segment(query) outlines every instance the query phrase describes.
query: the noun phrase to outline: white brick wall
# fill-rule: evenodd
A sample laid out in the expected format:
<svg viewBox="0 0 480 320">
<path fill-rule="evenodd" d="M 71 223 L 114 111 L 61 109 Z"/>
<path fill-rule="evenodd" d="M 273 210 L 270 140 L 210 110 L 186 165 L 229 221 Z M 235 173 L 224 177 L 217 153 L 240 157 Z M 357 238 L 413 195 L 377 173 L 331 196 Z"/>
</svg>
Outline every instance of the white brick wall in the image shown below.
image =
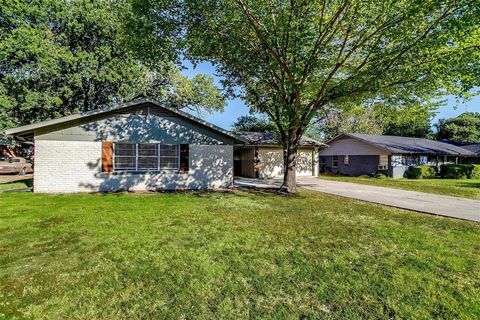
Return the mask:
<svg viewBox="0 0 480 320">
<path fill-rule="evenodd" d="M 64 141 L 35 140 L 34 186 L 34 192 L 44 192 L 53 193 L 89 191 L 85 186 L 94 185 L 98 182 L 94 174 L 100 173 L 101 163 L 101 142 Z"/>
<path fill-rule="evenodd" d="M 181 189 L 196 189 L 230 187 L 233 183 L 233 147 L 226 145 L 190 145 L 190 169 L 188 174 L 170 173 L 101 173 L 101 142 L 69 141 L 35 140 L 35 159 L 34 192 L 59 193 L 130 190 Z"/>
</svg>

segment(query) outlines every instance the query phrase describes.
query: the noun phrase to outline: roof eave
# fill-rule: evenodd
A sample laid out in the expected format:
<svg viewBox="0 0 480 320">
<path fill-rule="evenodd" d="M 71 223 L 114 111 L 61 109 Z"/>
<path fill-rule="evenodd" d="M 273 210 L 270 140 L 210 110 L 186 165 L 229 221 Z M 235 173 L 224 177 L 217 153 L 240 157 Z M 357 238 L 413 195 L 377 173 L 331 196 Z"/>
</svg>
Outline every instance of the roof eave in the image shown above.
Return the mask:
<svg viewBox="0 0 480 320">
<path fill-rule="evenodd" d="M 249 142 L 245 144 L 245 146 L 254 147 L 283 147 L 282 144 L 253 144 Z M 318 147 L 328 147 L 327 145 L 323 144 L 319 145 L 299 145 L 299 148 L 303 148 L 307 147 L 311 148 Z"/>
<path fill-rule="evenodd" d="M 112 107 L 103 108 L 63 117 L 61 118 L 49 120 L 33 124 L 7 129 L 3 132 L 6 134 L 11 136 L 16 135 L 24 135 L 34 133 L 35 130 L 63 123 L 67 123 L 73 121 L 114 111 L 119 110 L 138 105 L 150 103 L 164 109 L 176 114 L 207 127 L 241 143 L 245 144 L 249 142 L 245 139 L 229 132 L 228 131 L 182 111 L 162 105 L 159 101 L 152 99 L 141 98 Z"/>
</svg>

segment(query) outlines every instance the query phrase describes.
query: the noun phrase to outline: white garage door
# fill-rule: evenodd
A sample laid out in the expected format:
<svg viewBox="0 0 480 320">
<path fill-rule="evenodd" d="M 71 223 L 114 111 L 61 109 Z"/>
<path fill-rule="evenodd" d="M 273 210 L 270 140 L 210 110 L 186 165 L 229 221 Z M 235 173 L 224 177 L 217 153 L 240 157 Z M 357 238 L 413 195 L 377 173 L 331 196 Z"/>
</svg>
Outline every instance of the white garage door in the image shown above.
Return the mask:
<svg viewBox="0 0 480 320">
<path fill-rule="evenodd" d="M 281 149 L 275 148 L 259 148 L 258 156 L 259 158 L 259 177 L 266 179 L 270 178 L 279 177 L 283 175 L 283 154 Z M 297 176 L 310 176 L 314 173 L 312 172 L 313 166 L 313 150 L 299 150 L 297 157 Z"/>
</svg>

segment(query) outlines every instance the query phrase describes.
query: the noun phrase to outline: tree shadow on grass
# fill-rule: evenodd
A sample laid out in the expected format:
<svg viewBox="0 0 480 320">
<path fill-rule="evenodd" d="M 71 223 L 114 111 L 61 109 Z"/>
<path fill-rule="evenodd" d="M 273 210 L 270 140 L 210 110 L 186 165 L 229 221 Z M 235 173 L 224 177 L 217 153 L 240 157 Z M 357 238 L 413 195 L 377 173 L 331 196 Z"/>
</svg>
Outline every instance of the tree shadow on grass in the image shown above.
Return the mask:
<svg viewBox="0 0 480 320">
<path fill-rule="evenodd" d="M 183 189 L 165 190 L 160 189 L 156 190 L 150 190 L 130 191 L 122 190 L 114 191 L 96 192 L 92 192 L 88 194 L 95 195 L 111 195 L 120 196 L 129 194 L 148 195 L 157 195 L 166 194 L 173 195 L 175 194 L 190 195 L 198 197 L 206 197 L 214 195 L 232 195 L 236 193 L 230 189 Z"/>
<path fill-rule="evenodd" d="M 287 193 L 279 192 L 279 191 L 278 187 L 262 187 L 262 188 L 251 186 L 243 186 L 241 187 L 237 187 L 236 190 L 240 190 L 246 193 L 245 197 L 246 196 L 250 196 L 252 195 L 261 197 L 262 196 L 275 196 L 291 198 L 304 198 L 304 196 L 299 193 Z M 243 196 L 240 194 L 236 194 L 241 196 Z"/>
<path fill-rule="evenodd" d="M 471 183 L 465 182 L 459 182 L 455 184 L 457 185 L 455 186 L 466 188 L 479 188 L 480 190 L 480 182 Z"/>
<path fill-rule="evenodd" d="M 18 189 L 28 188 L 32 188 L 33 186 L 33 179 L 29 178 L 30 179 L 25 179 L 8 182 L 0 184 L 0 191 L 6 191 Z M 24 184 L 24 187 L 19 186 L 19 184 Z"/>
</svg>

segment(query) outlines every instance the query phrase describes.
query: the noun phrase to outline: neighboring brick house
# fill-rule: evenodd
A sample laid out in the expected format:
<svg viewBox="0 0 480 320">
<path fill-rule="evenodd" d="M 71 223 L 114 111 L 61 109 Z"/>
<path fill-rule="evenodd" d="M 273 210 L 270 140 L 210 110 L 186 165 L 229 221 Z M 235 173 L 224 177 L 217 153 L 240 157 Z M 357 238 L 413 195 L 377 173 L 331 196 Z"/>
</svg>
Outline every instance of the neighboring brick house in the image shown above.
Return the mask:
<svg viewBox="0 0 480 320">
<path fill-rule="evenodd" d="M 402 178 L 408 167 L 416 165 L 432 165 L 439 166 L 444 163 L 480 163 L 480 155 L 476 155 L 472 150 L 446 142 L 417 138 L 394 136 L 375 135 L 348 133 L 343 133 L 327 142 L 328 147 L 320 151 L 320 163 L 321 171 L 324 171 L 351 176 L 370 175 L 382 172 L 394 178 Z"/>
<path fill-rule="evenodd" d="M 467 150 L 468 150 L 473 154 L 469 156 L 465 156 L 462 161 L 462 163 L 471 164 L 480 164 L 480 143 L 472 142 L 459 142 L 448 140 L 442 140 L 442 142 L 455 145 Z"/>
<path fill-rule="evenodd" d="M 35 147 L 34 191 L 54 193 L 131 190 L 186 189 L 221 188 L 233 186 L 233 147 L 247 144 L 244 139 L 211 124 L 180 111 L 163 106 L 159 103 L 149 99 L 140 99 L 110 108 L 100 109 L 6 130 L 5 133 L 23 139 L 33 139 Z"/>
</svg>

